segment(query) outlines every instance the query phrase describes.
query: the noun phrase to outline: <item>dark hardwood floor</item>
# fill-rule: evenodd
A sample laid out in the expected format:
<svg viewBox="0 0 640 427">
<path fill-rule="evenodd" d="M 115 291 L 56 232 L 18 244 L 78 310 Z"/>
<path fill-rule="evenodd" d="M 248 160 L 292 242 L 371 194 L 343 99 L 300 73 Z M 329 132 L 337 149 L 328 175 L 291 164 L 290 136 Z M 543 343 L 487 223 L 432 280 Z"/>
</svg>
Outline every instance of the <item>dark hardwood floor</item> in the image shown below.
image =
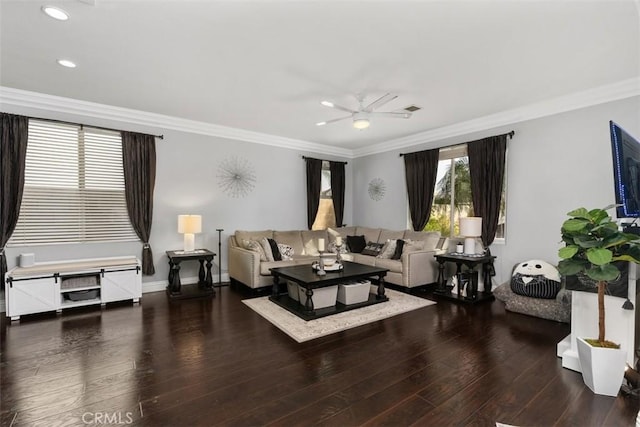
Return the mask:
<svg viewBox="0 0 640 427">
<path fill-rule="evenodd" d="M 373 425 L 407 426 L 493 425 L 497 422 L 523 426 L 577 425 L 633 426 L 640 406 L 639 398 L 620 395 L 616 398 L 595 395 L 584 385 L 580 374 L 562 368 L 556 353 L 556 343 L 569 333 L 568 325 L 507 312 L 499 301 L 468 307 L 445 302 L 303 344 L 298 344 L 240 302 L 247 294 L 224 286 L 213 300 L 187 300 L 168 303 L 165 293 L 144 294 L 140 307 L 127 304 L 35 316 L 9 326 L 4 315 L 1 324 L 1 426 L 137 425 L 142 426 L 187 426 L 204 425 L 254 426 L 261 425 L 286 426 L 318 424 L 332 426 Z"/>
</svg>

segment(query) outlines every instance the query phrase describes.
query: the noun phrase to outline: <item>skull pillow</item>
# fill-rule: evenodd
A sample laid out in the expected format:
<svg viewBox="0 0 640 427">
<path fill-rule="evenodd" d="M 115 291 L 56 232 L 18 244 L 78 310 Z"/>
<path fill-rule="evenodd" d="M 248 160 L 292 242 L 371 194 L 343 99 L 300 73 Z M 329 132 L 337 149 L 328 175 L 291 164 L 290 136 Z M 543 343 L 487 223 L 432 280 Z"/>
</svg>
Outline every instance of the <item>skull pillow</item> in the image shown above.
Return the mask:
<svg viewBox="0 0 640 427">
<path fill-rule="evenodd" d="M 511 283 L 511 288 L 514 293 L 529 297 L 551 299 L 555 298 L 561 287 L 561 280 L 558 270 L 553 265 L 541 260 L 529 260 L 515 266 L 512 276 Z"/>
</svg>

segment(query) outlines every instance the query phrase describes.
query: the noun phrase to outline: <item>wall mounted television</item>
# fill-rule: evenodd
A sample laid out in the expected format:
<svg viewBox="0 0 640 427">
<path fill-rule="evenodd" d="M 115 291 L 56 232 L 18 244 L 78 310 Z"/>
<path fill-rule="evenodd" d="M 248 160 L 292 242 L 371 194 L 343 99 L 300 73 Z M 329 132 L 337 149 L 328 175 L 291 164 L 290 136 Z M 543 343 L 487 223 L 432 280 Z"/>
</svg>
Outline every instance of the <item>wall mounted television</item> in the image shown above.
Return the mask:
<svg viewBox="0 0 640 427">
<path fill-rule="evenodd" d="M 610 129 L 613 164 L 616 205 L 617 205 L 616 212 L 618 219 L 629 218 L 636 218 L 640 217 L 640 141 L 634 138 L 618 125 L 610 120 Z"/>
</svg>

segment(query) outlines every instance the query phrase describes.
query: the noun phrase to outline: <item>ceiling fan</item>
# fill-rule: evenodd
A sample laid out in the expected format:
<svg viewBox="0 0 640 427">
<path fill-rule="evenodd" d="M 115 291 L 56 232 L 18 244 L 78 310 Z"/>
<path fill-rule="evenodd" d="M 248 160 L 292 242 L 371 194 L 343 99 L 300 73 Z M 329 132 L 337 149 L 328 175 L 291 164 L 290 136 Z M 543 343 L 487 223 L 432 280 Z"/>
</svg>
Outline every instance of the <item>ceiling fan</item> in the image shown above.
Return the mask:
<svg viewBox="0 0 640 427">
<path fill-rule="evenodd" d="M 388 93 L 364 107 L 364 97 L 360 95 L 356 96 L 360 107 L 356 110 L 341 106 L 329 101 L 322 101 L 321 104 L 327 107 L 332 108 L 350 113 L 350 115 L 344 117 L 316 123 L 317 126 L 323 126 L 327 124 L 332 123 L 351 118 L 353 121 L 353 127 L 360 130 L 367 129 L 370 125 L 370 119 L 374 117 L 379 117 L 400 118 L 407 119 L 411 117 L 411 110 L 407 110 L 400 112 L 379 112 L 374 110 L 397 98 L 399 96 Z"/>
</svg>

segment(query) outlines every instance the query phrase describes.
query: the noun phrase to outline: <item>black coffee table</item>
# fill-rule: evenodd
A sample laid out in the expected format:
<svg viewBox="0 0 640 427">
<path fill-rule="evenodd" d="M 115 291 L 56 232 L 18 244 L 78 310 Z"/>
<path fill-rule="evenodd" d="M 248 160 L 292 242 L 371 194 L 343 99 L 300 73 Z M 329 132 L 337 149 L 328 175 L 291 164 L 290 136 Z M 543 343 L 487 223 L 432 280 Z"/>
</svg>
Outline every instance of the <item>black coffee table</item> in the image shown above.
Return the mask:
<svg viewBox="0 0 640 427">
<path fill-rule="evenodd" d="M 310 320 L 370 305 L 388 301 L 385 295 L 384 278 L 389 270 L 384 268 L 374 267 L 347 261 L 343 261 L 344 269 L 337 271 L 329 271 L 323 276 L 318 275 L 311 265 L 301 265 L 286 267 L 270 268 L 273 279 L 272 295 L 268 299 L 305 320 Z M 377 295 L 369 295 L 369 299 L 365 302 L 347 305 L 337 302 L 335 306 L 318 309 L 314 309 L 312 299 L 314 289 L 345 283 L 354 280 L 367 279 L 376 278 L 378 283 Z M 279 291 L 281 278 L 298 284 L 306 289 L 306 301 L 299 302 L 289 297 L 287 293 Z"/>
</svg>

